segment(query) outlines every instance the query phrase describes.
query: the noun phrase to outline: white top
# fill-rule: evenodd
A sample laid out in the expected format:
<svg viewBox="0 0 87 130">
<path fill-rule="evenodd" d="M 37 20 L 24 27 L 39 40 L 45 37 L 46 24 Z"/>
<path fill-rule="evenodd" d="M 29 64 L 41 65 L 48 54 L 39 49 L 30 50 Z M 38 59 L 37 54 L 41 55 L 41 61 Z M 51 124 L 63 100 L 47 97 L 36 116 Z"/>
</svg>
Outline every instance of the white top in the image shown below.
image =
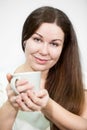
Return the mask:
<svg viewBox="0 0 87 130">
<path fill-rule="evenodd" d="M 50 126 L 49 128 L 50 124 L 48 120 L 47 120 L 41 112 L 27 112 L 19 111 L 17 115 L 16 119 L 14 123 L 13 128 L 12 130 L 50 130 Z M 5 73 L 0 73 L 0 105 L 1 107 L 6 100 L 7 100 L 6 87 L 8 82 L 7 82 Z"/>
</svg>

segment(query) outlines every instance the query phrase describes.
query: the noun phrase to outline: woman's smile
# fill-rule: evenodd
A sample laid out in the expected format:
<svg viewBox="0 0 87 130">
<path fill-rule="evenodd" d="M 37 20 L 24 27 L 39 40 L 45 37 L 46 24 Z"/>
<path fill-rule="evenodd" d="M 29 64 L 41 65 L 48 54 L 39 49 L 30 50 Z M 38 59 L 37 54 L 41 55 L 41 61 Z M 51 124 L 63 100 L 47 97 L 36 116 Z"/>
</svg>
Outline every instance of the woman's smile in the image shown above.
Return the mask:
<svg viewBox="0 0 87 130">
<path fill-rule="evenodd" d="M 34 56 L 36 63 L 44 65 L 45 64 L 50 60 L 48 59 L 41 58 L 37 57 L 35 57 Z"/>
</svg>

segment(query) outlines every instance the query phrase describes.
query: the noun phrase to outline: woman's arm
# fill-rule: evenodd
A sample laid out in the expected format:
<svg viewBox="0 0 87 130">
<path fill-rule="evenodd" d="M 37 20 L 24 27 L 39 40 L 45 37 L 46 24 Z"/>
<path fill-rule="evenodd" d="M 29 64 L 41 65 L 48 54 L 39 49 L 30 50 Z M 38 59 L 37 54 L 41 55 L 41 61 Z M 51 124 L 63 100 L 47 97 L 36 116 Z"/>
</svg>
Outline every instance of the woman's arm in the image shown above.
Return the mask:
<svg viewBox="0 0 87 130">
<path fill-rule="evenodd" d="M 0 97 L 1 95 L 0 100 L 1 98 L 4 100 L 2 101 L 1 99 L 0 103 L 1 101 L 0 112 L 0 130 L 12 130 L 12 127 L 16 117 L 17 113 L 18 112 L 17 107 L 14 107 L 18 105 L 15 103 L 14 104 L 15 100 L 14 98 L 15 96 L 13 92 L 10 88 L 9 84 L 8 83 L 7 90 L 8 98 L 7 100 L 6 90 L 5 92 L 3 91 L 2 90 L 1 93 Z M 8 75 L 7 78 L 9 82 L 11 78 L 11 75 Z M 1 91 L 2 89 L 3 86 L 0 86 L 1 87 Z M 3 98 L 4 97 L 6 97 L 6 100 Z M 10 101 L 11 99 L 11 103 Z M 13 105 L 12 104 L 13 101 Z"/>
<path fill-rule="evenodd" d="M 62 107 L 54 101 L 51 99 L 49 99 L 49 101 L 47 105 L 42 111 L 45 115 L 50 120 L 57 126 L 59 126 L 60 123 L 60 126 L 64 126 L 64 128 L 71 130 L 87 130 L 87 91 L 85 94 L 85 105 L 83 113 L 81 116 L 78 116 L 68 111 Z"/>
<path fill-rule="evenodd" d="M 0 130 L 12 130 L 12 127 L 16 117 L 17 113 L 16 109 L 12 107 L 12 105 L 8 102 L 10 101 L 6 101 L 0 109 Z"/>
</svg>

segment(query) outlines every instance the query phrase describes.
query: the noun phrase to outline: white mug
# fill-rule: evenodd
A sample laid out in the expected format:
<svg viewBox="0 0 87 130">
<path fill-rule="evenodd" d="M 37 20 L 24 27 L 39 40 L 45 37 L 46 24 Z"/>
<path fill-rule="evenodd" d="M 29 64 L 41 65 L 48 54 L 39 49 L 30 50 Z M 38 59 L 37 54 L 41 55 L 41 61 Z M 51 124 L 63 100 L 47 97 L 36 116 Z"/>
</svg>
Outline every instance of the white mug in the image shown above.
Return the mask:
<svg viewBox="0 0 87 130">
<path fill-rule="evenodd" d="M 28 72 L 16 73 L 11 76 L 13 76 L 10 83 L 11 88 L 13 89 L 16 94 L 20 94 L 19 93 L 17 90 L 16 85 L 16 81 L 20 79 L 25 79 L 29 81 L 29 83 L 30 83 L 34 86 L 34 90 L 37 90 L 35 91 L 39 90 L 41 77 L 41 72 L 39 71 L 30 71 L 32 72 Z"/>
</svg>

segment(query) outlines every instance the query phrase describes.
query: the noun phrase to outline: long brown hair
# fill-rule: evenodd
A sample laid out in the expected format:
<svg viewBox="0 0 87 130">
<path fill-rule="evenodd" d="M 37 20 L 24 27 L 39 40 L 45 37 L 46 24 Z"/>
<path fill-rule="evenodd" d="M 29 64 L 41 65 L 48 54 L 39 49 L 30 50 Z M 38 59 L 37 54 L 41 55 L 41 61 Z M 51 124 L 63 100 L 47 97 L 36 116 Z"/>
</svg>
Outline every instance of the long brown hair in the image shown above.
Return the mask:
<svg viewBox="0 0 87 130">
<path fill-rule="evenodd" d="M 49 71 L 46 82 L 46 86 L 45 87 L 48 91 L 51 98 L 61 105 L 66 109 L 75 114 L 80 115 L 82 111 L 82 109 L 84 98 L 83 86 L 82 77 L 81 67 L 79 53 L 79 49 L 75 32 L 73 28 L 73 26 L 71 22 L 65 13 L 60 10 L 59 9 L 47 6 L 43 7 L 41 7 L 32 12 L 27 18 L 24 24 L 22 34 L 22 48 L 25 52 L 24 41 L 31 37 L 34 32 L 39 28 L 42 23 L 56 23 L 63 31 L 65 35 L 64 44 L 64 46 L 60 57 L 58 61 Z M 52 130 L 59 130 L 53 123 L 51 129 Z"/>
</svg>

